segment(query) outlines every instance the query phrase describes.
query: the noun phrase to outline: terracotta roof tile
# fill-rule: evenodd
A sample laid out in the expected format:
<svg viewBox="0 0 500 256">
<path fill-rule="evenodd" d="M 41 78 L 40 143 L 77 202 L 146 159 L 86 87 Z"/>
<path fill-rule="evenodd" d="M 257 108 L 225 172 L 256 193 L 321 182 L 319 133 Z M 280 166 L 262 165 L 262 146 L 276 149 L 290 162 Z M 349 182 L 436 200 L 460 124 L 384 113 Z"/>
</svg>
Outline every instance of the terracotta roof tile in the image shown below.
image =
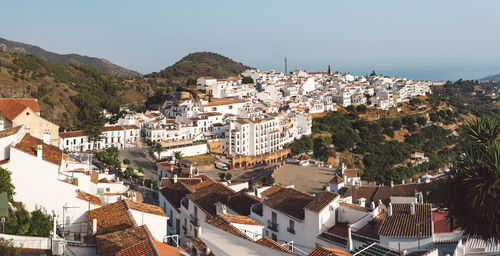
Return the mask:
<svg viewBox="0 0 500 256">
<path fill-rule="evenodd" d="M 105 126 L 104 128 L 103 126 L 103 130 L 104 132 L 111 131 L 121 131 L 124 129 L 120 126 Z"/>
<path fill-rule="evenodd" d="M 149 238 L 151 235 L 149 231 L 146 226 L 138 226 L 120 230 L 113 232 L 96 236 L 96 251 L 99 256 L 115 255 L 119 252 Z M 124 255 L 131 255 L 129 254 L 121 254 Z"/>
<path fill-rule="evenodd" d="M 318 247 L 314 249 L 307 255 L 310 256 L 352 256 L 352 254 L 350 254 L 341 250 L 337 249 L 328 248 L 322 247 Z"/>
<path fill-rule="evenodd" d="M 61 132 L 59 133 L 59 137 L 64 139 L 65 138 L 69 138 L 78 137 L 87 136 L 87 132 L 83 131 L 70 131 L 68 132 Z"/>
<path fill-rule="evenodd" d="M 219 183 L 215 183 L 210 180 L 211 184 L 206 185 L 196 189 L 196 192 L 191 193 L 186 196 L 190 199 L 203 210 L 207 213 L 213 216 L 216 214 L 216 210 L 215 203 L 220 202 L 227 205 L 228 198 L 236 193 L 233 190 Z M 194 188 L 207 182 L 209 182 L 209 180 L 203 182 L 191 187 Z"/>
<path fill-rule="evenodd" d="M 76 197 L 80 199 L 91 203 L 92 204 L 102 206 L 102 203 L 99 197 L 96 196 L 85 192 L 80 190 L 78 190 L 76 191 L 77 195 Z"/>
<path fill-rule="evenodd" d="M 0 132 L 0 138 L 4 138 L 5 137 L 10 136 L 17 133 L 22 127 L 20 124 L 19 126 L 8 128 L 1 131 Z"/>
<path fill-rule="evenodd" d="M 283 187 L 278 185 L 274 185 L 272 186 L 261 193 L 262 196 L 268 197 L 272 194 L 279 191 L 279 190 L 283 189 Z"/>
<path fill-rule="evenodd" d="M 148 238 L 143 240 L 131 246 L 125 248 L 121 250 L 116 253 L 116 256 L 134 256 L 138 255 L 145 256 L 156 256 L 155 250 L 153 248 Z"/>
<path fill-rule="evenodd" d="M 250 211 L 253 204 L 255 204 L 260 203 L 260 199 L 257 197 L 247 194 L 248 189 L 244 189 L 239 191 L 233 195 L 229 197 L 227 206 L 232 210 L 241 215 L 248 216 L 250 215 Z"/>
<path fill-rule="evenodd" d="M 344 182 L 344 179 L 338 175 L 334 175 L 336 176 L 330 180 L 329 183 L 334 184 L 339 184 Z"/>
<path fill-rule="evenodd" d="M 245 216 L 230 214 L 224 213 L 220 213 L 219 211 L 218 215 L 222 218 L 231 223 L 241 224 L 246 225 L 254 225 L 261 226 L 263 225 L 259 223 L 249 217 Z"/>
<path fill-rule="evenodd" d="M 167 217 L 168 217 L 166 213 L 162 210 L 162 208 L 158 206 L 145 203 L 141 203 L 127 199 L 124 199 L 127 203 L 130 208 L 130 209 L 140 211 L 146 213 Z"/>
<path fill-rule="evenodd" d="M 28 134 L 26 134 L 21 141 L 14 146 L 14 148 L 18 149 L 26 153 L 36 156 L 37 154 L 37 149 L 38 145 L 42 145 L 42 159 L 60 166 L 63 155 L 62 151 L 58 147 L 51 145 L 43 143 L 43 141 Z"/>
<path fill-rule="evenodd" d="M 254 242 L 256 242 L 256 243 L 273 249 L 285 252 L 296 255 L 294 252 L 271 239 L 269 237 L 263 236 L 262 238 Z"/>
<path fill-rule="evenodd" d="M 180 208 L 182 198 L 186 196 L 187 194 L 191 193 L 191 189 L 187 186 L 185 185 L 181 182 L 176 182 L 178 183 L 174 183 L 167 185 L 167 186 L 160 189 L 160 193 L 169 201 L 171 205 L 178 209 Z"/>
<path fill-rule="evenodd" d="M 379 234 L 384 236 L 393 237 L 428 237 L 432 236 L 432 227 L 431 204 L 415 204 L 415 215 L 410 214 L 410 204 L 392 204 L 393 211 L 392 216 L 386 216 L 380 228 Z"/>
<path fill-rule="evenodd" d="M 99 234 L 111 232 L 129 228 L 135 226 L 133 219 L 129 214 L 127 207 L 123 200 L 118 202 L 106 205 L 96 209 L 88 211 L 87 214 L 91 230 L 93 227 L 92 223 L 93 219 L 97 219 L 97 233 Z"/>
<path fill-rule="evenodd" d="M 30 108 L 33 112 L 38 113 L 40 113 L 40 111 L 38 103 L 36 99 L 30 98 L 0 98 L 0 111 L 7 119 L 12 120 L 14 119 L 20 114 L 27 108 Z"/>
<path fill-rule="evenodd" d="M 314 197 L 305 193 L 296 190 L 291 188 L 284 188 L 270 195 L 269 198 L 264 201 L 264 204 L 272 208 L 294 217 L 300 220 L 304 220 L 304 207 L 314 200 Z"/>
<path fill-rule="evenodd" d="M 319 212 L 325 208 L 325 207 L 339 196 L 338 194 L 333 192 L 326 191 L 315 197 L 313 201 L 312 201 L 303 208 L 315 212 Z"/>
<path fill-rule="evenodd" d="M 251 241 L 253 241 L 253 240 L 241 231 L 219 216 L 214 216 L 216 217 L 211 217 L 207 218 L 207 223 L 213 226 L 231 234 L 244 239 Z"/>
</svg>

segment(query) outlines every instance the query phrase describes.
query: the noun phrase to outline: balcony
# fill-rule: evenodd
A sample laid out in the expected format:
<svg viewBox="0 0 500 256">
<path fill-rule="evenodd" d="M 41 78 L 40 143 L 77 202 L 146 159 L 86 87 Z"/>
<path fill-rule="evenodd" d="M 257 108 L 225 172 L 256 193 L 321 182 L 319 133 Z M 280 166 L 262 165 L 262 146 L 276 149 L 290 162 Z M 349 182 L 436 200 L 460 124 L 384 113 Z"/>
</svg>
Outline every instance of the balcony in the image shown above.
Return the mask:
<svg viewBox="0 0 500 256">
<path fill-rule="evenodd" d="M 271 222 L 273 221 L 268 220 L 268 224 L 267 227 L 271 230 L 277 232 L 278 232 L 278 224 L 276 223 Z"/>
<path fill-rule="evenodd" d="M 198 218 L 196 217 L 192 214 L 190 214 L 190 222 L 195 226 L 199 226 Z"/>
<path fill-rule="evenodd" d="M 295 234 L 295 230 L 290 228 L 291 227 L 287 227 L 287 231 L 292 234 Z"/>
</svg>

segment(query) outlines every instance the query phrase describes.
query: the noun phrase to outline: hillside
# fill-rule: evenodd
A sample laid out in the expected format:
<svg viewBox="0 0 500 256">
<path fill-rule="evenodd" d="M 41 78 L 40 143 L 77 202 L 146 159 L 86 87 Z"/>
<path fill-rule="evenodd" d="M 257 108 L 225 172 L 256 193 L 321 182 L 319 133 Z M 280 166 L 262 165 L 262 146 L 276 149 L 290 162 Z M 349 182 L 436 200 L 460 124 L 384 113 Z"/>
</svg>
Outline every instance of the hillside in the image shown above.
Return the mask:
<svg viewBox="0 0 500 256">
<path fill-rule="evenodd" d="M 65 128 L 75 127 L 81 124 L 85 117 L 85 109 L 89 106 L 98 106 L 114 112 L 118 111 L 120 104 L 133 102 L 131 98 L 141 103 L 145 100 L 148 89 L 148 85 L 134 85 L 135 80 L 126 80 L 121 77 L 105 73 L 86 65 L 61 64 L 45 60 L 32 55 L 4 52 L 0 50 L 0 97 L 33 97 L 38 99 L 43 117 Z"/>
<path fill-rule="evenodd" d="M 224 78 L 242 73 L 244 70 L 249 69 L 249 67 L 219 54 L 210 52 L 195 52 L 186 56 L 171 66 L 164 69 L 159 72 L 154 72 L 146 76 L 150 78 L 163 79 L 167 80 L 175 85 L 182 86 L 188 84 L 188 80 L 190 80 L 190 84 L 193 84 L 193 79 L 196 79 L 202 76 L 212 76 L 218 78 Z"/>
<path fill-rule="evenodd" d="M 499 74 L 493 75 L 488 76 L 481 79 L 481 81 L 496 81 L 500 82 L 500 72 Z"/>
<path fill-rule="evenodd" d="M 141 74 L 135 71 L 130 70 L 115 64 L 114 64 L 107 60 L 93 57 L 84 56 L 76 54 L 59 54 L 47 51 L 37 46 L 27 44 L 8 40 L 0 38 L 0 49 L 6 52 L 12 52 L 26 54 L 32 54 L 43 59 L 62 64 L 74 64 L 79 65 L 84 64 L 92 67 L 98 70 L 108 73 L 120 76 L 133 77 L 137 76 L 141 76 Z"/>
</svg>

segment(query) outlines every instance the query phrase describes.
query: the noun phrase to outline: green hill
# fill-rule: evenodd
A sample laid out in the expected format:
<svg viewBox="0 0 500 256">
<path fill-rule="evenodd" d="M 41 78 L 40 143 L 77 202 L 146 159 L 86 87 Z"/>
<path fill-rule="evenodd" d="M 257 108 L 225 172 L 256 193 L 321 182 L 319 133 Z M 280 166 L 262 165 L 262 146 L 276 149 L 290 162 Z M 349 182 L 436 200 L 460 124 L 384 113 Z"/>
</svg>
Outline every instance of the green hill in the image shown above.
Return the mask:
<svg viewBox="0 0 500 256">
<path fill-rule="evenodd" d="M 500 82 L 500 72 L 499 74 L 493 75 L 488 76 L 481 79 L 481 81 L 485 81 Z"/>
<path fill-rule="evenodd" d="M 92 67 L 98 70 L 120 76 L 133 77 L 142 75 L 139 72 L 133 71 L 112 63 L 106 59 L 84 56 L 76 54 L 59 54 L 47 51 L 37 46 L 27 44 L 8 40 L 0 38 L 0 49 L 6 52 L 10 52 L 34 55 L 43 59 L 62 64 L 75 64 L 79 65 L 84 64 Z"/>
<path fill-rule="evenodd" d="M 189 79 L 196 79 L 202 76 L 212 76 L 218 78 L 226 78 L 230 76 L 238 75 L 250 67 L 244 65 L 229 58 L 216 53 L 208 52 L 195 52 L 186 56 L 171 66 L 164 69 L 159 72 L 154 72 L 146 76 L 150 78 L 158 78 L 170 80 L 170 82 L 180 86 L 186 85 Z"/>
</svg>

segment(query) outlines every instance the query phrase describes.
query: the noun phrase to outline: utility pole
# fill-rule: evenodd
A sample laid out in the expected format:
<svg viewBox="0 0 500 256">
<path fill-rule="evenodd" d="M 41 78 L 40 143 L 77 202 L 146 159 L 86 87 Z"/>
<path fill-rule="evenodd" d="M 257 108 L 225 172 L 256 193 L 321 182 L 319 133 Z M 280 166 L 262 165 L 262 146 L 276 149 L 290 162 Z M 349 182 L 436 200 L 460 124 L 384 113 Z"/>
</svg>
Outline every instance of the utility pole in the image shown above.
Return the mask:
<svg viewBox="0 0 500 256">
<path fill-rule="evenodd" d="M 285 62 L 285 74 L 288 74 L 287 67 L 287 59 L 286 56 L 284 60 Z"/>
</svg>

